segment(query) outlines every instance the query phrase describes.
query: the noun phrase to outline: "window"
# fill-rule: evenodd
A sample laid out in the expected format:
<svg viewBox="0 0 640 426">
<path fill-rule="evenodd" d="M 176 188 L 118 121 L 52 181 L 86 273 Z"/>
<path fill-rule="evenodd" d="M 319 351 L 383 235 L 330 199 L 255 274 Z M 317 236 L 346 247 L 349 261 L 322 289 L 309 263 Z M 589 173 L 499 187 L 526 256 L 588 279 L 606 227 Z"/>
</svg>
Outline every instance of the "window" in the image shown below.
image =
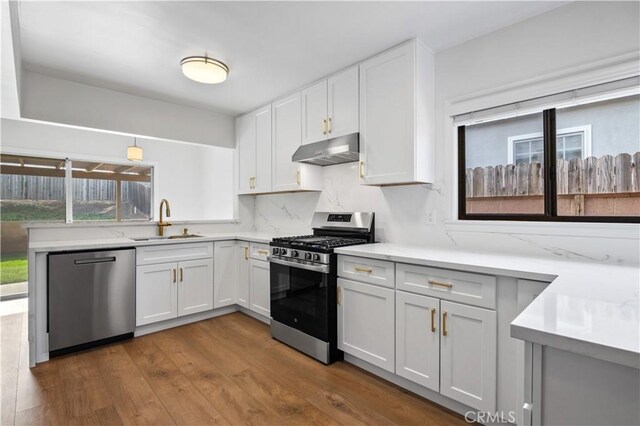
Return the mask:
<svg viewBox="0 0 640 426">
<path fill-rule="evenodd" d="M 594 88 L 587 88 L 593 96 L 576 97 L 569 101 L 559 102 L 563 94 L 554 95 L 555 105 L 551 104 L 539 112 L 520 112 L 505 114 L 505 107 L 500 107 L 500 116 L 490 117 L 486 111 L 475 122 L 468 117 L 455 120 L 466 124 L 458 125 L 459 219 L 640 222 L 640 141 L 640 101 L 638 79 L 634 78 L 625 90 L 593 95 Z"/>
<path fill-rule="evenodd" d="M 152 178 L 153 168 L 145 165 L 128 165 L 3 154 L 1 158 L 2 212 L 2 221 L 95 221 L 147 220 L 151 219 Z"/>
<path fill-rule="evenodd" d="M 576 127 L 557 130 L 556 141 L 556 158 L 560 159 L 585 158 L 590 156 L 591 148 L 591 125 Z M 508 150 L 507 163 L 518 164 L 523 162 L 529 163 L 542 160 L 543 136 L 541 132 L 532 134 L 514 136 L 508 138 Z"/>
</svg>

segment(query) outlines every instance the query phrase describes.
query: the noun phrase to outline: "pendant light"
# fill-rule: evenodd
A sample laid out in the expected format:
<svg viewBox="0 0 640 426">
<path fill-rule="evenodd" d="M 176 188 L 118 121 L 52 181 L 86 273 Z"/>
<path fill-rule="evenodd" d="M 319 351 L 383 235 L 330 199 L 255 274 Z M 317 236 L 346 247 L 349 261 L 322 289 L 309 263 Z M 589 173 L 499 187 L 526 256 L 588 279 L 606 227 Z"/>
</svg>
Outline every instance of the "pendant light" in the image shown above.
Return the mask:
<svg viewBox="0 0 640 426">
<path fill-rule="evenodd" d="M 128 146 L 127 149 L 127 156 L 128 160 L 133 161 L 142 161 L 143 159 L 143 150 L 142 148 L 137 146 L 137 142 L 135 136 L 134 139 L 134 145 L 132 146 Z"/>
<path fill-rule="evenodd" d="M 180 64 L 183 74 L 188 78 L 197 82 L 208 84 L 217 84 L 226 80 L 229 70 L 228 66 L 222 62 L 205 56 L 192 56 L 182 59 Z"/>
</svg>

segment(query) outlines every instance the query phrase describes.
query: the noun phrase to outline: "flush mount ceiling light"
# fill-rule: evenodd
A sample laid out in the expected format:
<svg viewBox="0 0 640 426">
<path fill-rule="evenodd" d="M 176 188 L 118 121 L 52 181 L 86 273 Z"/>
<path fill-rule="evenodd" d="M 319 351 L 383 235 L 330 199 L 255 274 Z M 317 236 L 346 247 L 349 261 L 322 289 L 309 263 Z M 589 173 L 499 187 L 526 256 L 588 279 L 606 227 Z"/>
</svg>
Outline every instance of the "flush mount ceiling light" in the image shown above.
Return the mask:
<svg viewBox="0 0 640 426">
<path fill-rule="evenodd" d="M 182 59 L 180 64 L 183 74 L 190 79 L 200 83 L 211 84 L 215 84 L 220 83 L 226 80 L 229 70 L 229 68 L 223 62 L 203 56 L 192 56 Z"/>
<path fill-rule="evenodd" d="M 142 161 L 143 159 L 143 150 L 142 148 L 137 146 L 137 142 L 135 136 L 134 139 L 134 145 L 132 146 L 128 146 L 127 149 L 127 156 L 128 160 L 133 161 Z"/>
</svg>

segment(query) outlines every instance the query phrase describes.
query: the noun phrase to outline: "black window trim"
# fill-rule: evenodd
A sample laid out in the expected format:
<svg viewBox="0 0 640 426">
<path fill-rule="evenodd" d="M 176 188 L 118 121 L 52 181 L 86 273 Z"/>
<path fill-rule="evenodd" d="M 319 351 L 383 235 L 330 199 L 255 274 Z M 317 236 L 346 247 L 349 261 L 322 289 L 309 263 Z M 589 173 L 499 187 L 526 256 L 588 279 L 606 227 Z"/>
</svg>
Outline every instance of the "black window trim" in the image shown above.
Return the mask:
<svg viewBox="0 0 640 426">
<path fill-rule="evenodd" d="M 543 138 L 544 160 L 543 168 L 544 182 L 544 213 L 538 214 L 532 213 L 528 214 L 466 213 L 466 181 L 465 124 L 457 127 L 458 151 L 458 220 L 499 221 L 528 221 L 551 222 L 588 222 L 611 223 L 640 223 L 640 216 L 558 216 L 557 211 L 556 158 L 556 108 L 543 110 Z"/>
</svg>

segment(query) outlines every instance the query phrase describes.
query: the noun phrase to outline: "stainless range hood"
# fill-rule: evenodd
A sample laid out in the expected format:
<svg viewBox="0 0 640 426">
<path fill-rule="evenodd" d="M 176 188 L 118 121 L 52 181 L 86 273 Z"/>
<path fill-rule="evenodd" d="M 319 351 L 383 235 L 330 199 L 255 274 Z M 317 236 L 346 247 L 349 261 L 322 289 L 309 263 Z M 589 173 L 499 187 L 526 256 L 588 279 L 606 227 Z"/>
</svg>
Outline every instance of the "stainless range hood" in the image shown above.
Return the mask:
<svg viewBox="0 0 640 426">
<path fill-rule="evenodd" d="M 300 146 L 292 156 L 292 161 L 297 162 L 325 166 L 350 162 L 355 162 L 359 160 L 359 133 L 353 133 L 347 135 L 331 139 L 303 145 Z"/>
</svg>

